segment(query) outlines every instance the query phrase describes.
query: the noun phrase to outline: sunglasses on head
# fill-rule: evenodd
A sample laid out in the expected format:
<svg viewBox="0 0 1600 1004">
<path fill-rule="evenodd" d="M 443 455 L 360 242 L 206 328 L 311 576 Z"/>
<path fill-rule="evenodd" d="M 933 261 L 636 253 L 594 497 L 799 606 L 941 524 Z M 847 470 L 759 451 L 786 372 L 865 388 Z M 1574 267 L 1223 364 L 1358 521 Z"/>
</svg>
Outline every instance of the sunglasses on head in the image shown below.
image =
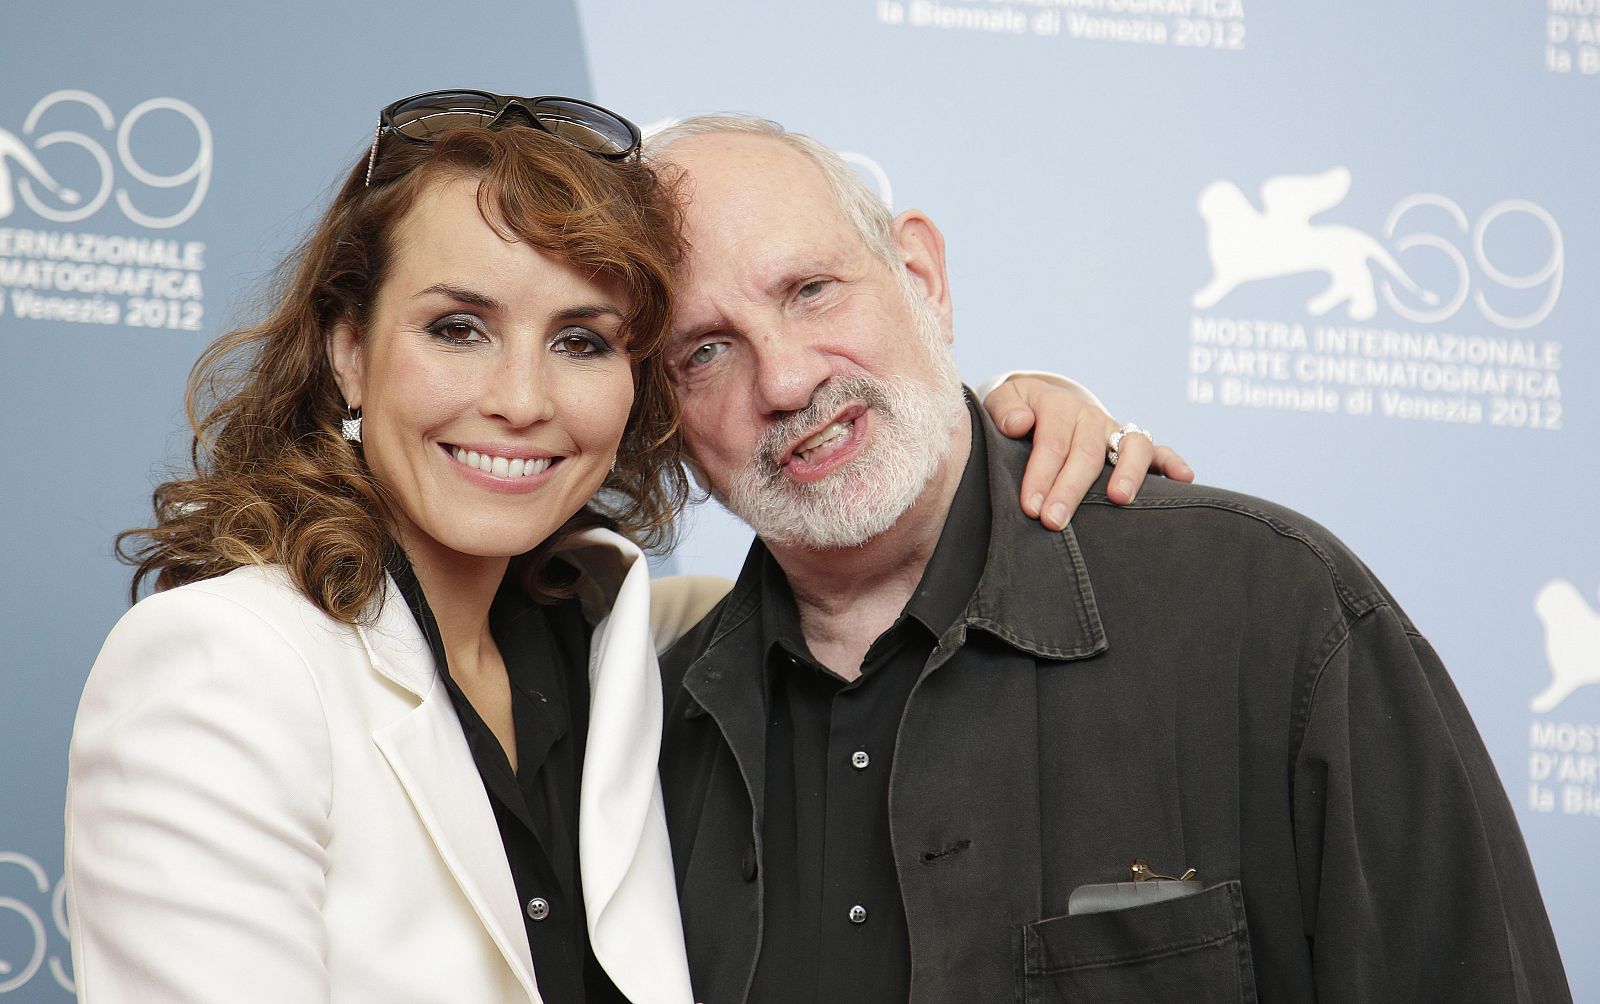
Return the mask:
<svg viewBox="0 0 1600 1004">
<path fill-rule="evenodd" d="M 641 142 L 641 132 L 632 122 L 594 103 L 561 96 L 522 97 L 501 95 L 479 90 L 452 89 L 427 92 L 398 100 L 382 110 L 368 160 L 366 184 L 371 187 L 380 143 L 386 132 L 414 143 L 428 145 L 450 129 L 469 126 L 496 128 L 518 122 L 550 134 L 585 152 L 610 160 L 620 160 L 636 154 Z"/>
</svg>

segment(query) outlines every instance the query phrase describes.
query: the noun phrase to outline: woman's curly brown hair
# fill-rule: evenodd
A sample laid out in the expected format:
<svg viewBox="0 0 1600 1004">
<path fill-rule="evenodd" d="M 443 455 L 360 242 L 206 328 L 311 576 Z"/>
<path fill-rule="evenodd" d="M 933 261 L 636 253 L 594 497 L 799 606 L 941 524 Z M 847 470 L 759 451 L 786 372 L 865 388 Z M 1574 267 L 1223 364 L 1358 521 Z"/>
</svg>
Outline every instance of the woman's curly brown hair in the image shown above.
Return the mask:
<svg viewBox="0 0 1600 1004">
<path fill-rule="evenodd" d="M 613 471 L 594 501 L 513 566 L 533 594 L 544 598 L 564 591 L 540 579 L 543 558 L 564 536 L 588 526 L 612 526 L 647 547 L 666 545 L 688 491 L 677 438 L 677 410 L 660 355 L 671 308 L 670 277 L 682 254 L 677 201 L 655 172 L 636 159 L 607 162 L 529 127 L 457 129 L 430 146 L 385 138 L 370 188 L 363 156 L 311 235 L 279 269 L 276 305 L 261 324 L 227 334 L 205 349 L 190 375 L 185 402 L 193 434 L 190 475 L 161 484 L 154 492 L 155 526 L 127 530 L 117 537 L 117 554 L 134 566 L 133 597 L 151 574 L 158 590 L 212 577 L 244 565 L 282 565 L 310 600 L 339 621 L 356 622 L 382 587 L 393 542 L 395 503 L 339 433 L 345 409 L 326 351 L 326 335 L 341 321 L 363 331 L 393 256 L 396 230 L 422 192 L 447 179 L 477 178 L 480 213 L 501 235 L 613 278 L 626 289 L 630 310 L 622 323 L 635 373 L 635 398 Z"/>
</svg>

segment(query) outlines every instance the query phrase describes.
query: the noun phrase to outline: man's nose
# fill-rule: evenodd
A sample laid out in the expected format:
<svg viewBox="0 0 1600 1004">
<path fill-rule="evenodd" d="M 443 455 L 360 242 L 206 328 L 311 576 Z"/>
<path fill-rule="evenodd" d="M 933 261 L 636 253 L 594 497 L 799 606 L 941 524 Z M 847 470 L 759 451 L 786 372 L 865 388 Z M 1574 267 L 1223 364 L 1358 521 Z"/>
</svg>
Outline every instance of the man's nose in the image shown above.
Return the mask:
<svg viewBox="0 0 1600 1004">
<path fill-rule="evenodd" d="M 818 387 L 831 376 L 831 365 L 825 354 L 808 340 L 793 333 L 778 330 L 756 342 L 756 394 L 764 414 L 799 411 L 809 405 Z"/>
</svg>

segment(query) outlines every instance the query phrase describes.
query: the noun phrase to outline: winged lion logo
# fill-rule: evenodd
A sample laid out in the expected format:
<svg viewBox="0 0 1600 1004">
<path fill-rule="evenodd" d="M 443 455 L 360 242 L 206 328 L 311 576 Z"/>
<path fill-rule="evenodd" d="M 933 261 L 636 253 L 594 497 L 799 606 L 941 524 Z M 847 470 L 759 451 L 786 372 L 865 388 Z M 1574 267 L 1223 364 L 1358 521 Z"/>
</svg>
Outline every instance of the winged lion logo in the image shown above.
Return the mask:
<svg viewBox="0 0 1600 1004">
<path fill-rule="evenodd" d="M 1550 712 L 1581 686 L 1600 683 L 1600 617 L 1573 582 L 1556 578 L 1545 585 L 1535 597 L 1534 609 L 1544 628 L 1546 657 L 1552 678 L 1550 684 L 1530 701 L 1530 710 L 1539 713 Z"/>
<path fill-rule="evenodd" d="M 1330 280 L 1327 288 L 1307 302 L 1306 310 L 1315 317 L 1345 303 L 1350 319 L 1368 320 L 1377 312 L 1371 264 L 1375 264 L 1429 305 L 1438 303 L 1437 295 L 1419 288 L 1382 244 L 1366 233 L 1346 225 L 1313 223 L 1311 218 L 1340 204 L 1351 189 L 1351 171 L 1338 166 L 1319 174 L 1270 177 L 1261 187 L 1261 209 L 1256 209 L 1236 184 L 1223 180 L 1212 182 L 1200 194 L 1197 207 L 1208 228 L 1207 244 L 1214 277 L 1192 297 L 1193 306 L 1199 310 L 1213 307 L 1242 283 L 1310 272 L 1324 272 Z"/>
</svg>

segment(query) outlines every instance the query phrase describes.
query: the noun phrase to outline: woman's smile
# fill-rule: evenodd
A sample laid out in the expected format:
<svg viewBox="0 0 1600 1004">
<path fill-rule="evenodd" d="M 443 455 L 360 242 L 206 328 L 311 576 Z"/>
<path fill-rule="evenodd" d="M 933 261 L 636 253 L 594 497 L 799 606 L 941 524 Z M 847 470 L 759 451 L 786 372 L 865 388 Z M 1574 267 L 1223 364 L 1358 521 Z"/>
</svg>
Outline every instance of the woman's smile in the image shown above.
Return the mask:
<svg viewBox="0 0 1600 1004">
<path fill-rule="evenodd" d="M 442 451 L 449 460 L 471 483 L 493 491 L 508 492 L 530 492 L 539 489 L 550 481 L 563 458 L 558 456 L 535 454 L 510 449 L 469 449 L 449 444 L 441 444 Z"/>
</svg>

